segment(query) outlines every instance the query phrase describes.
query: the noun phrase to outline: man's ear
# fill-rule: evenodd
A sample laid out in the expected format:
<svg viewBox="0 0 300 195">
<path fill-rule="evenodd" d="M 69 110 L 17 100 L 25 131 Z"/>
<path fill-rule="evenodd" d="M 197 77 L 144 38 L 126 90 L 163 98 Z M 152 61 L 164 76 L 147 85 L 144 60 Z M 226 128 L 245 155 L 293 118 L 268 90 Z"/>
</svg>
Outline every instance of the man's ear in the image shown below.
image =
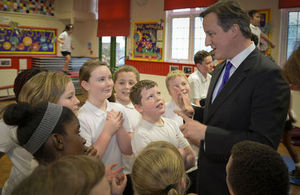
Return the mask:
<svg viewBox="0 0 300 195">
<path fill-rule="evenodd" d="M 83 88 L 84 89 L 87 91 L 90 89 L 89 83 L 87 81 L 83 80 L 82 82 L 81 80 L 81 85 Z"/>
<path fill-rule="evenodd" d="M 233 34 L 235 37 L 238 33 L 239 31 L 241 34 L 240 30 L 241 32 L 239 25 L 237 24 L 233 24 L 230 29 L 230 30 Z"/>
<path fill-rule="evenodd" d="M 143 110 L 142 106 L 138 104 L 134 104 L 135 109 L 140 113 L 144 112 L 143 111 Z"/>
<path fill-rule="evenodd" d="M 53 145 L 56 150 L 60 151 L 64 150 L 64 140 L 62 136 L 63 135 L 58 134 L 54 133 L 56 134 L 51 134 L 50 138 Z"/>
</svg>

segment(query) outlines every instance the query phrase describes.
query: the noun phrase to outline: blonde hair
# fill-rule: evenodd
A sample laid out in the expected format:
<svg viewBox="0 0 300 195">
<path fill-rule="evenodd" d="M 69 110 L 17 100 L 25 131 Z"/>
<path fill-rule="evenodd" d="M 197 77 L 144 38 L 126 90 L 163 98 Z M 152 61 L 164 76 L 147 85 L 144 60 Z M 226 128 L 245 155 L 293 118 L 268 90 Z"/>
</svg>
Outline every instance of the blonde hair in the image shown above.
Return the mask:
<svg viewBox="0 0 300 195">
<path fill-rule="evenodd" d="M 19 102 L 26 102 L 32 105 L 35 105 L 42 102 L 48 102 L 57 103 L 60 97 L 64 92 L 66 87 L 69 82 L 72 82 L 71 78 L 61 73 L 55 72 L 41 72 L 30 79 L 26 82 L 22 88 L 18 98 Z"/>
<path fill-rule="evenodd" d="M 300 46 L 297 46 L 299 47 L 295 50 L 293 52 L 289 58 L 288 60 L 283 67 L 282 74 L 283 72 L 283 76 L 287 82 L 296 86 L 300 86 Z"/>
<path fill-rule="evenodd" d="M 104 178 L 105 172 L 105 168 L 103 164 L 100 159 L 93 157 L 85 155 L 68 155 L 70 156 L 65 156 L 54 162 L 46 166 L 39 166 L 29 177 L 22 181 L 18 187 L 14 190 L 13 195 L 18 195 L 27 194 L 36 195 L 41 194 L 45 195 L 60 194 L 89 194 L 93 187 L 100 181 Z"/>
<path fill-rule="evenodd" d="M 113 75 L 113 80 L 115 83 L 118 77 L 118 74 L 124 72 L 133 72 L 135 74 L 137 82 L 140 80 L 140 75 L 138 71 L 135 67 L 129 65 L 126 65 L 122 66 L 116 69 L 116 70 Z"/>
<path fill-rule="evenodd" d="M 181 77 L 185 78 L 188 83 L 188 80 L 184 72 L 180 70 L 172 70 L 174 71 L 169 72 L 167 76 L 166 75 L 165 83 L 168 90 L 170 93 L 169 88 L 169 82 L 170 80 L 175 78 L 176 77 Z"/>
<path fill-rule="evenodd" d="M 180 187 L 180 183 L 185 176 L 184 163 L 182 158 L 176 147 L 171 144 L 167 142 L 154 142 L 149 144 L 138 156 L 135 161 L 133 165 L 132 172 L 132 177 L 133 187 L 136 192 L 140 195 L 180 195 L 184 193 Z"/>
<path fill-rule="evenodd" d="M 91 74 L 95 68 L 102 66 L 104 66 L 108 67 L 106 63 L 104 62 L 102 62 L 98 60 L 90 60 L 86 62 L 81 66 L 81 67 L 79 71 L 79 79 L 81 84 L 83 80 L 84 81 L 88 82 L 90 77 L 91 77 Z M 86 93 L 86 91 L 82 86 L 82 88 Z"/>
</svg>

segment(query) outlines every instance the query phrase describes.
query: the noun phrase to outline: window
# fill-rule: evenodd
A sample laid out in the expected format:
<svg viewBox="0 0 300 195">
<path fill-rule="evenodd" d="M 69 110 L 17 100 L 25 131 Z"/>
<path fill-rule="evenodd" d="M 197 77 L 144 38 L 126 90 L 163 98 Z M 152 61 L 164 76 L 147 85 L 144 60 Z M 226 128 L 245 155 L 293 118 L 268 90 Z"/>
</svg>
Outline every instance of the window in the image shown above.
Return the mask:
<svg viewBox="0 0 300 195">
<path fill-rule="evenodd" d="M 110 65 L 112 69 L 115 69 L 117 67 L 125 64 L 125 49 L 126 37 L 122 36 L 112 37 L 108 36 L 104 36 L 98 39 L 101 39 L 100 43 L 101 43 L 101 51 L 100 57 L 101 55 L 101 61 L 105 62 Z"/>
<path fill-rule="evenodd" d="M 166 45 L 165 49 L 166 53 L 165 53 L 167 61 L 173 61 L 189 63 L 193 63 L 193 56 L 197 51 L 202 50 L 211 51 L 211 48 L 205 46 L 205 35 L 202 24 L 202 18 L 199 17 L 199 15 L 204 8 L 191 8 L 186 9 L 182 9 L 167 11 L 166 14 L 167 21 L 166 25 Z"/>
<path fill-rule="evenodd" d="M 282 45 L 280 45 L 280 64 L 284 64 L 294 50 L 294 49 L 300 45 L 300 8 L 294 8 L 292 9 L 282 9 L 281 12 L 281 41 L 280 41 Z"/>
</svg>

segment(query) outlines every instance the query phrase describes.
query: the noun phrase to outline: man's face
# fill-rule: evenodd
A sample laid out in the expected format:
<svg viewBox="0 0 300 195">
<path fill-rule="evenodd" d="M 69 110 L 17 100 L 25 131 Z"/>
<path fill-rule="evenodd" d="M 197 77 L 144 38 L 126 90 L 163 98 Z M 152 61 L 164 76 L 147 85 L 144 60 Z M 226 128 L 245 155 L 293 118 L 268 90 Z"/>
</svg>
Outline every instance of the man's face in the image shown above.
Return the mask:
<svg viewBox="0 0 300 195">
<path fill-rule="evenodd" d="M 226 33 L 218 24 L 218 19 L 216 14 L 212 12 L 211 12 L 204 17 L 203 23 L 203 27 L 206 34 L 205 45 L 207 46 L 211 46 L 215 55 L 215 58 L 219 60 L 227 59 L 231 59 L 235 55 L 231 54 L 232 41 L 233 41 L 232 31 L 229 29 Z"/>
<path fill-rule="evenodd" d="M 208 56 L 203 59 L 202 64 L 197 64 L 197 67 L 200 72 L 206 74 L 210 72 L 211 72 L 212 62 L 213 62 L 212 57 L 213 56 Z"/>
</svg>

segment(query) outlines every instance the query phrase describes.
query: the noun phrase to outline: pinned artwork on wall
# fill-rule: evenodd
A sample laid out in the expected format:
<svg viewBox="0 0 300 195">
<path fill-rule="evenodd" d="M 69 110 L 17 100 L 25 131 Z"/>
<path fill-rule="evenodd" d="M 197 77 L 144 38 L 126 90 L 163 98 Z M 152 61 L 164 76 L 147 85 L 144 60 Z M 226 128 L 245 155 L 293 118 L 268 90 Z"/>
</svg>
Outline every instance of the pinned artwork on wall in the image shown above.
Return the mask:
<svg viewBox="0 0 300 195">
<path fill-rule="evenodd" d="M 169 68 L 169 72 L 176 70 L 179 70 L 179 66 L 175 65 L 170 65 Z"/>
<path fill-rule="evenodd" d="M 56 56 L 57 49 L 56 45 L 56 41 L 57 29 L 49 28 L 41 28 L 22 26 L 19 27 L 16 23 L 15 25 L 0 25 L 0 55 L 15 55 L 38 56 Z"/>
<path fill-rule="evenodd" d="M 187 75 L 189 75 L 193 73 L 193 67 L 191 66 L 183 66 L 182 68 L 183 72 Z"/>
<path fill-rule="evenodd" d="M 148 22 L 135 22 L 134 25 L 133 36 L 134 34 L 133 41 L 133 59 L 136 60 L 158 61 L 163 61 L 164 41 L 164 25 L 163 21 L 150 21 Z"/>
<path fill-rule="evenodd" d="M 55 0 L 1 0 L 0 3 L 0 11 L 9 12 L 14 12 L 30 14 L 38 14 L 45 15 L 54 16 L 54 4 Z"/>
</svg>

